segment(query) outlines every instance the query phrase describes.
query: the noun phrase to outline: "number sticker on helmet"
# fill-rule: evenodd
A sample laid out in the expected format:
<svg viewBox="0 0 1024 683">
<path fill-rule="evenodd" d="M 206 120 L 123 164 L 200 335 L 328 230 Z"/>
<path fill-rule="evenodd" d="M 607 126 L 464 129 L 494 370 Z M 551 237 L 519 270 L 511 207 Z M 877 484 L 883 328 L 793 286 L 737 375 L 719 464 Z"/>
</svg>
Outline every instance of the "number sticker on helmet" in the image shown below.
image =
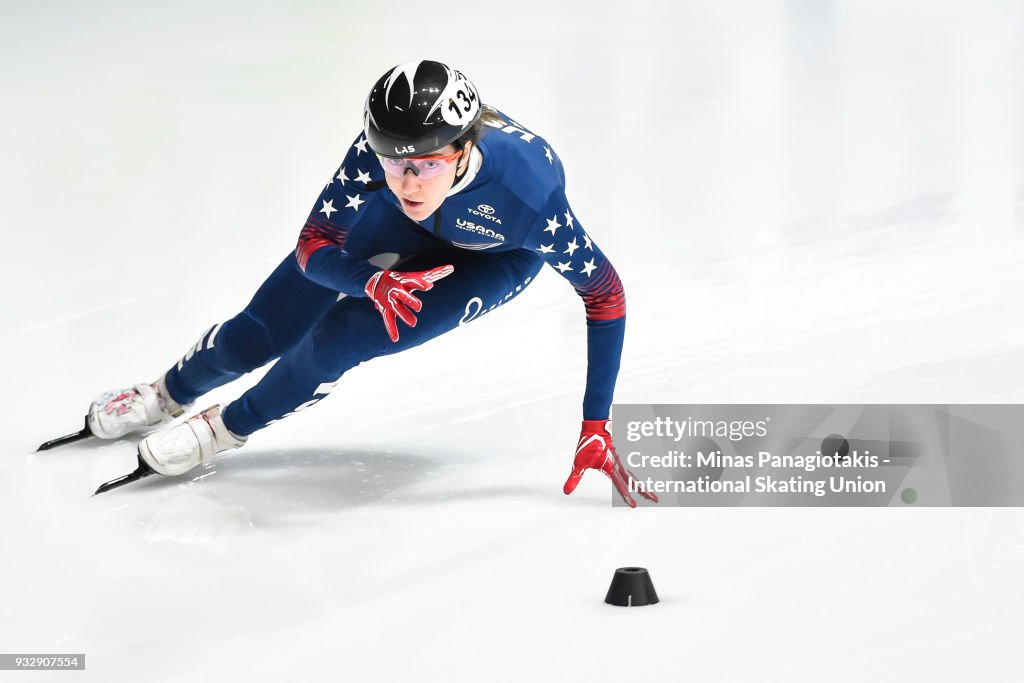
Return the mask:
<svg viewBox="0 0 1024 683">
<path fill-rule="evenodd" d="M 460 71 L 451 70 L 449 81 L 438 102 L 442 105 L 441 111 L 444 121 L 450 125 L 465 126 L 476 119 L 479 112 L 479 100 L 476 92 L 472 85 Z"/>
</svg>

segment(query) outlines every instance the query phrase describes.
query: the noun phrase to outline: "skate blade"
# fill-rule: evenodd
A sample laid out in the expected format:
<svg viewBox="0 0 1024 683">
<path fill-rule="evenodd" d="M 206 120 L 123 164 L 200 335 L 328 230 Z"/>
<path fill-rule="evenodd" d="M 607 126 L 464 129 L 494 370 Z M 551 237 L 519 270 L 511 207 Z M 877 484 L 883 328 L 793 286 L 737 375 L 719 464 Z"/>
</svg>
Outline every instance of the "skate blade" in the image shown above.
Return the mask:
<svg viewBox="0 0 1024 683">
<path fill-rule="evenodd" d="M 38 447 L 36 452 L 45 451 L 57 447 L 89 438 L 94 435 L 88 423 L 88 417 L 86 417 L 83 429 L 78 432 L 70 434 L 45 442 Z"/>
<path fill-rule="evenodd" d="M 138 461 L 138 465 L 137 469 L 130 473 L 102 484 L 94 493 L 93 496 L 100 494 L 136 481 L 157 473 L 142 459 L 141 455 L 137 455 Z"/>
</svg>

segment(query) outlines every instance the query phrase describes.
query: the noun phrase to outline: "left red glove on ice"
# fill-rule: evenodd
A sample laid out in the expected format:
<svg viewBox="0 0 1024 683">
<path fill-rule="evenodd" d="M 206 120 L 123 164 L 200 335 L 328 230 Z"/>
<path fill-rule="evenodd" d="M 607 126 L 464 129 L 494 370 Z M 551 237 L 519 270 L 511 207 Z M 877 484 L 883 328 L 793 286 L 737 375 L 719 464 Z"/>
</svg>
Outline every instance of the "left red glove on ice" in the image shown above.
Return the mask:
<svg viewBox="0 0 1024 683">
<path fill-rule="evenodd" d="M 611 436 L 606 427 L 607 420 L 584 420 L 572 470 L 563 488 L 565 494 L 573 493 L 586 469 L 596 469 L 608 476 L 623 499 L 631 507 L 636 507 L 636 502 L 629 494 L 629 482 L 636 480 L 632 472 L 624 468 L 614 448 Z M 653 493 L 637 490 L 642 497 L 657 503 L 659 498 Z"/>
</svg>

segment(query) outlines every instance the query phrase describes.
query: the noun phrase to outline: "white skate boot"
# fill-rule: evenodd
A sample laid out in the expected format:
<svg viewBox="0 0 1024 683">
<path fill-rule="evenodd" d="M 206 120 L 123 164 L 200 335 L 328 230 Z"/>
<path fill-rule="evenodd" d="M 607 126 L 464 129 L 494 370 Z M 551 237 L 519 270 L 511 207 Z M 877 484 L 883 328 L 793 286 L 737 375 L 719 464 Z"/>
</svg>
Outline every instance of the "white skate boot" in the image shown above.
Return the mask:
<svg viewBox="0 0 1024 683">
<path fill-rule="evenodd" d="M 106 392 L 92 402 L 87 417 L 87 424 L 93 435 L 101 439 L 115 439 L 132 432 L 141 431 L 153 426 L 169 422 L 183 413 L 188 406 L 183 406 L 172 400 L 166 388 L 164 376 L 152 384 L 139 384 L 123 389 Z"/>
<path fill-rule="evenodd" d="M 146 464 L 159 474 L 170 476 L 180 475 L 201 464 L 208 463 L 219 453 L 240 447 L 247 441 L 247 437 L 238 437 L 229 431 L 222 420 L 220 405 L 215 405 L 183 422 L 146 437 L 139 445 L 139 455 Z"/>
</svg>

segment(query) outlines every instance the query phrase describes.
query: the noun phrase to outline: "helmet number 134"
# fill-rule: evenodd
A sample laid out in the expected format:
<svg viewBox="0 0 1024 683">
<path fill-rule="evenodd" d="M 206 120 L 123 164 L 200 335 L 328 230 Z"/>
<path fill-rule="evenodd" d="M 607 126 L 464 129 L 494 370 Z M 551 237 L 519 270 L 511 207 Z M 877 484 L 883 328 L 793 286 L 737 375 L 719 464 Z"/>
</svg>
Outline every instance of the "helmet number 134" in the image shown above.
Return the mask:
<svg viewBox="0 0 1024 683">
<path fill-rule="evenodd" d="M 459 89 L 455 94 L 457 99 L 461 100 L 464 106 L 461 110 L 453 98 L 449 100 L 449 109 L 461 119 L 463 116 L 463 112 L 469 113 L 472 109 L 472 103 L 476 100 L 476 95 L 471 91 L 467 94 L 465 90 Z"/>
</svg>

